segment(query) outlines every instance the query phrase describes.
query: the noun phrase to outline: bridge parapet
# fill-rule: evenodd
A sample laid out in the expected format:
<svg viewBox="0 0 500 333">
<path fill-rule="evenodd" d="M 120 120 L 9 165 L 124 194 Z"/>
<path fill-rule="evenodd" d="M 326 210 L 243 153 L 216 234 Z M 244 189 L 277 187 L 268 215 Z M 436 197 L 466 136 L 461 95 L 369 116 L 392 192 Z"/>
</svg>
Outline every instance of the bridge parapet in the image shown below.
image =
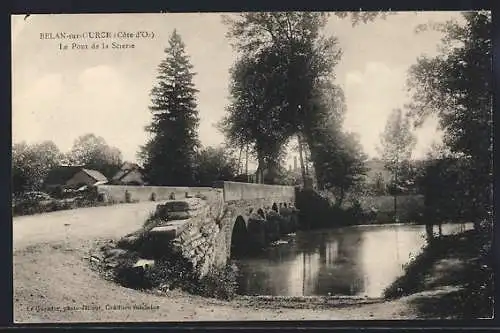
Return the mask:
<svg viewBox="0 0 500 333">
<path fill-rule="evenodd" d="M 262 246 L 279 238 L 280 234 L 294 232 L 297 226 L 295 205 L 295 191 L 294 187 L 228 182 L 219 182 L 212 188 L 205 188 L 203 192 L 193 197 L 166 201 L 159 204 L 155 213 L 145 224 L 143 229 L 125 237 L 118 243 L 118 247 L 127 248 L 140 253 L 143 259 L 152 259 L 159 258 L 172 251 L 181 255 L 189 263 L 200 278 L 206 275 L 211 268 L 224 266 L 236 247 L 245 252 L 245 246 L 255 244 Z"/>
<path fill-rule="evenodd" d="M 215 182 L 214 187 L 223 189 L 224 201 L 227 202 L 245 200 L 267 199 L 270 200 L 276 198 L 285 198 L 291 201 L 295 202 L 295 188 L 291 186 L 270 185 L 264 184 L 243 183 L 237 182 L 222 181 L 220 182 Z"/>
</svg>

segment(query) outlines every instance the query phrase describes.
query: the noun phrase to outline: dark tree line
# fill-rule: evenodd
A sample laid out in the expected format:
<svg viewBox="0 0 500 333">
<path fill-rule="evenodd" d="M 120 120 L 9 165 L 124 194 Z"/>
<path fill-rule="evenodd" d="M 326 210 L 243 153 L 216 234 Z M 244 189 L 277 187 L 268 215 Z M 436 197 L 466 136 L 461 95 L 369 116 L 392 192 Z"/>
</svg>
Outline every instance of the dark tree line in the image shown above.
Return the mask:
<svg viewBox="0 0 500 333">
<path fill-rule="evenodd" d="M 117 148 L 109 146 L 104 139 L 93 134 L 85 134 L 76 139 L 71 150 L 67 153 L 62 153 L 56 145 L 51 141 L 45 141 L 40 143 L 30 144 L 23 142 L 14 144 L 12 148 L 12 192 L 17 193 L 33 190 L 39 190 L 43 188 L 43 183 L 50 170 L 62 164 L 75 165 L 82 165 L 87 168 L 99 171 L 109 179 L 118 171 L 122 164 L 122 154 Z"/>
<path fill-rule="evenodd" d="M 410 69 L 408 82 L 409 90 L 413 98 L 409 108 L 418 127 L 429 114 L 437 115 L 444 133 L 444 144 L 448 154 L 437 158 L 430 162 L 424 180 L 429 211 L 437 220 L 455 216 L 453 211 L 466 213 L 476 222 L 492 218 L 492 191 L 493 173 L 492 162 L 493 144 L 492 121 L 492 100 L 493 96 L 492 73 L 491 12 L 469 12 L 462 15 L 464 24 L 455 21 L 451 21 L 431 27 L 444 33 L 441 45 L 441 53 L 434 57 L 420 57 L 415 65 Z M 424 25 L 421 30 L 429 27 Z"/>
</svg>

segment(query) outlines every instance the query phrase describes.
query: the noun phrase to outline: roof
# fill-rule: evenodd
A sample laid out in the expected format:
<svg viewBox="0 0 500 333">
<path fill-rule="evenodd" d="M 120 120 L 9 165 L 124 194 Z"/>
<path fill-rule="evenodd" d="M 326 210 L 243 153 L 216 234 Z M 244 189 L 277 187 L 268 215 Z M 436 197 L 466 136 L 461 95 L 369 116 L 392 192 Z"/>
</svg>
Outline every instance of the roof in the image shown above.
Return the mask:
<svg viewBox="0 0 500 333">
<path fill-rule="evenodd" d="M 97 181 L 107 181 L 107 178 L 101 173 L 99 171 L 87 169 L 80 169 L 84 172 Z"/>
<path fill-rule="evenodd" d="M 120 170 L 111 178 L 116 181 L 119 180 L 121 180 L 123 178 L 131 172 L 135 170 L 139 170 L 140 172 L 140 168 L 139 165 L 135 164 L 136 163 L 125 162 L 122 166 Z"/>
<path fill-rule="evenodd" d="M 50 170 L 47 176 L 44 181 L 45 185 L 62 185 L 66 183 L 73 175 L 83 169 L 81 166 L 60 166 L 54 168 Z"/>
<path fill-rule="evenodd" d="M 139 165 L 135 163 L 127 162 L 126 162 L 121 166 L 121 170 L 122 170 L 139 169 Z"/>
</svg>

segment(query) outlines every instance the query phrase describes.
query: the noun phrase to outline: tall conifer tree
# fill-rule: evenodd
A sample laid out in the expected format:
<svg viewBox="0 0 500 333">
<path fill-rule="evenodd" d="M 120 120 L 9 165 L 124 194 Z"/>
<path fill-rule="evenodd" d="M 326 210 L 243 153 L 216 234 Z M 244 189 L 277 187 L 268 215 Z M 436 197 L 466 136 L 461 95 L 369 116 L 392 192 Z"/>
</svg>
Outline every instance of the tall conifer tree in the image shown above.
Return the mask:
<svg viewBox="0 0 500 333">
<path fill-rule="evenodd" d="M 199 121 L 196 98 L 197 91 L 192 80 L 195 74 L 191 71 L 193 67 L 185 50 L 185 46 L 176 30 L 174 30 L 169 41 L 169 47 L 165 49 L 166 57 L 160 64 L 158 68 L 159 75 L 157 76 L 158 82 L 151 92 L 152 99 L 150 109 L 153 116 L 152 123 L 145 129 L 151 133 L 151 138 L 146 145 L 142 147 L 141 155 L 144 165 L 146 176 L 150 184 L 157 185 L 192 185 L 194 181 L 194 165 L 196 153 L 200 145 L 197 132 Z"/>
</svg>

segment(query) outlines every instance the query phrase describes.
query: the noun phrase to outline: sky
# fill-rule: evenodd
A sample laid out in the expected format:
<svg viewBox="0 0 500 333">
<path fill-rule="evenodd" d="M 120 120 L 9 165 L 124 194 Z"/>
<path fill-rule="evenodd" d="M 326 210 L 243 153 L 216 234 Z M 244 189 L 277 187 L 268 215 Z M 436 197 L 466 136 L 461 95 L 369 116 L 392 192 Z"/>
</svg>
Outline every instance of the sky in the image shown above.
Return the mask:
<svg viewBox="0 0 500 333">
<path fill-rule="evenodd" d="M 87 133 L 93 133 L 104 138 L 109 145 L 120 148 L 126 161 L 135 161 L 138 148 L 148 140 L 144 127 L 150 122 L 150 91 L 156 83 L 157 66 L 164 57 L 164 50 L 174 28 L 181 35 L 195 72 L 194 82 L 198 90 L 198 107 L 200 119 L 199 136 L 203 146 L 218 146 L 224 139 L 214 126 L 224 115 L 228 102 L 229 70 L 237 57 L 225 35 L 227 29 L 218 13 L 163 14 L 80 14 L 32 15 L 25 20 L 23 16 L 12 16 L 12 134 L 14 143 L 24 141 L 28 144 L 51 139 L 63 152 L 69 150 L 77 137 Z M 418 24 L 445 21 L 460 15 L 456 12 L 400 12 L 389 17 L 353 27 L 349 19 L 341 19 L 331 15 L 324 34 L 336 36 L 343 51 L 342 59 L 335 69 L 335 82 L 342 87 L 346 96 L 347 111 L 344 126 L 344 130 L 358 133 L 365 152 L 371 157 L 377 156 L 376 148 L 388 116 L 393 109 L 402 107 L 408 100 L 405 84 L 407 69 L 423 54 L 434 55 L 441 36 L 438 32 L 414 33 Z M 42 39 L 41 34 L 63 32 L 77 34 L 88 32 L 135 33 L 145 30 L 155 37 L 127 39 L 123 38 L 62 40 Z M 436 119 L 431 119 L 416 133 L 418 139 L 414 157 L 422 157 L 433 142 L 440 139 Z M 133 49 L 112 49 L 111 42 L 135 45 Z M 90 45 L 94 42 L 110 44 L 108 49 L 91 49 Z M 70 49 L 73 42 L 89 45 L 89 49 Z M 61 51 L 59 43 L 69 44 L 69 49 Z"/>
</svg>

